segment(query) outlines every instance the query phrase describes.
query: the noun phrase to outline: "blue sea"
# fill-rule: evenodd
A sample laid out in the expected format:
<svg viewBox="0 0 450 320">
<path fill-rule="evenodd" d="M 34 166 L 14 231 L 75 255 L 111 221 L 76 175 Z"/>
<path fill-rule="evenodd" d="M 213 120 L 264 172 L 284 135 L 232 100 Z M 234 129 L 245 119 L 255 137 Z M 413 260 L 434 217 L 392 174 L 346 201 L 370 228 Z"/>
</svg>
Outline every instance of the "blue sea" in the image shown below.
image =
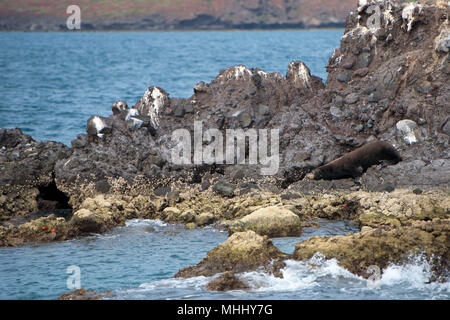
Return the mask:
<svg viewBox="0 0 450 320">
<path fill-rule="evenodd" d="M 192 88 L 200 81 L 210 82 L 221 70 L 234 65 L 243 64 L 250 68 L 257 67 L 267 72 L 279 72 L 284 75 L 290 62 L 296 60 L 304 61 L 314 74 L 326 80 L 325 67 L 334 49 L 338 47 L 343 30 L 206 32 L 90 33 L 0 33 L 0 127 L 18 127 L 38 140 L 52 140 L 70 144 L 77 134 L 84 133 L 87 119 L 92 115 L 109 116 L 114 101 L 124 100 L 133 106 L 151 84 L 160 86 L 173 97 L 188 97 L 193 94 Z M 250 284 L 251 289 L 219 293 L 205 290 L 205 285 L 215 277 L 199 277 L 188 279 L 173 279 L 173 275 L 181 268 L 198 263 L 208 251 L 227 239 L 227 234 L 212 227 L 188 230 L 184 226 L 152 220 L 134 220 L 108 233 L 64 242 L 26 245 L 18 248 L 0 248 L 0 299 L 55 299 L 60 295 L 72 290 L 70 268 L 74 266 L 80 271 L 79 278 L 81 287 L 99 291 L 112 290 L 112 299 L 450 299 L 450 283 L 427 283 L 431 274 L 430 267 L 421 257 L 414 257 L 410 264 L 389 266 L 374 285 L 340 267 L 335 260 L 326 260 L 318 255 L 305 262 L 288 261 L 282 279 L 256 271 L 239 275 Z M 335 235 L 357 232 L 358 228 L 349 222 L 319 220 L 320 228 L 306 228 L 301 237 L 273 239 L 274 244 L 287 253 L 293 253 L 295 243 L 316 235 Z"/>
<path fill-rule="evenodd" d="M 221 69 L 240 64 L 261 69 L 267 72 L 279 72 L 285 76 L 290 61 L 301 60 L 307 64 L 314 74 L 326 80 L 325 67 L 334 49 L 338 47 L 343 30 L 292 31 L 187 32 L 97 33 L 0 33 L 0 128 L 20 127 L 24 133 L 32 135 L 35 139 L 60 141 L 70 146 L 70 141 L 76 138 L 76 134 L 85 133 L 86 120 L 93 115 L 110 116 L 112 104 L 118 100 L 125 100 L 131 106 L 135 104 L 150 85 L 160 86 L 173 97 L 190 97 L 196 84 L 201 81 L 209 82 L 216 77 Z"/>
</svg>

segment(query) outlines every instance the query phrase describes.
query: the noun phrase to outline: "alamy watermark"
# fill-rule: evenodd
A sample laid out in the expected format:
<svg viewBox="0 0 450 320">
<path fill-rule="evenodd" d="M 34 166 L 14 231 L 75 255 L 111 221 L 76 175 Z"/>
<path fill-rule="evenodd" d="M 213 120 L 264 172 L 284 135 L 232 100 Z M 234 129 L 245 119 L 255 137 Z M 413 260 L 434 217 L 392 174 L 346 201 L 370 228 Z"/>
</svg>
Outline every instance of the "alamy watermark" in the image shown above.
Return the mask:
<svg viewBox="0 0 450 320">
<path fill-rule="evenodd" d="M 380 6 L 376 5 L 370 5 L 366 10 L 367 14 L 371 14 L 368 18 L 366 24 L 369 29 L 379 29 L 381 26 L 381 11 Z"/>
<path fill-rule="evenodd" d="M 81 10 L 79 6 L 77 5 L 71 5 L 67 7 L 66 12 L 69 16 L 66 21 L 66 25 L 69 30 L 80 30 L 81 28 Z"/>
<path fill-rule="evenodd" d="M 211 128 L 203 132 L 203 125 L 202 121 L 194 121 L 194 138 L 192 139 L 190 131 L 186 129 L 178 129 L 172 132 L 172 141 L 175 145 L 172 149 L 171 159 L 172 163 L 176 165 L 226 164 L 239 164 L 243 165 L 247 164 L 246 159 L 248 159 L 248 165 L 261 165 L 260 171 L 261 175 L 274 175 L 278 172 L 279 166 L 279 129 L 249 129 L 244 131 L 243 129 L 226 129 L 224 139 L 223 134 L 219 129 Z M 268 152 L 269 140 L 270 134 L 270 156 Z M 248 145 L 248 157 L 246 157 L 246 145 Z M 225 143 L 225 153 L 224 150 L 224 141 Z"/>
<path fill-rule="evenodd" d="M 68 267 L 67 266 L 66 273 L 71 275 L 66 279 L 66 285 L 67 289 L 72 290 L 76 290 L 81 288 L 81 268 L 75 265 L 72 265 Z"/>
</svg>

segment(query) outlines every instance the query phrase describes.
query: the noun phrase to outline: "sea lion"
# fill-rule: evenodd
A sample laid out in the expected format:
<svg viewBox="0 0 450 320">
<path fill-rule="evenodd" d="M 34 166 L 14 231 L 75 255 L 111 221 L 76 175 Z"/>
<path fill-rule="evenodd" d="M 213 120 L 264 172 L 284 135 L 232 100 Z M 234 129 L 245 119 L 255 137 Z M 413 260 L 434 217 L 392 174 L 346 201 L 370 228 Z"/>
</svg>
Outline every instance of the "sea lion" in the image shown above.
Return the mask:
<svg viewBox="0 0 450 320">
<path fill-rule="evenodd" d="M 323 179 L 326 180 L 353 178 L 357 178 L 367 171 L 370 166 L 378 164 L 383 160 L 387 161 L 391 164 L 395 164 L 403 160 L 402 159 L 398 151 L 390 144 L 384 141 L 372 141 L 356 149 L 349 153 L 313 170 L 313 172 L 306 175 L 307 178 L 317 180 Z"/>
</svg>

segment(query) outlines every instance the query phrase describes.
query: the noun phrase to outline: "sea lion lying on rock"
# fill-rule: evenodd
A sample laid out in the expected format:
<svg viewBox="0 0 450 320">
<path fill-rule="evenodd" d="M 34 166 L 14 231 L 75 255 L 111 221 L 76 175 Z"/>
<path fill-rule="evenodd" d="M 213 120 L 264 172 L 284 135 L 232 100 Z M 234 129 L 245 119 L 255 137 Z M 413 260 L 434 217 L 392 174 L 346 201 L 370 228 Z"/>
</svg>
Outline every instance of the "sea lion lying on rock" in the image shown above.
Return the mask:
<svg viewBox="0 0 450 320">
<path fill-rule="evenodd" d="M 327 164 L 314 169 L 312 173 L 306 175 L 307 178 L 317 180 L 323 179 L 326 180 L 353 178 L 357 178 L 367 171 L 370 166 L 378 164 L 383 160 L 387 161 L 391 164 L 395 164 L 401 161 L 402 159 L 399 153 L 392 145 L 387 142 L 381 141 L 374 141 L 366 144 L 341 157 L 332 161 Z"/>
</svg>

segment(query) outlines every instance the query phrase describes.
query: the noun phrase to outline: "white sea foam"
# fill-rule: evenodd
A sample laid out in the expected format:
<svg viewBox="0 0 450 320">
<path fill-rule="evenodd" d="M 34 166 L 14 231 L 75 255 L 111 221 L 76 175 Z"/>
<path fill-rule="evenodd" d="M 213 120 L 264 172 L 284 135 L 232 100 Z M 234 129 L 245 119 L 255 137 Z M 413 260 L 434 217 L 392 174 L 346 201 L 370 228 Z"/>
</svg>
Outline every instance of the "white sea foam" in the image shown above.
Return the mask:
<svg viewBox="0 0 450 320">
<path fill-rule="evenodd" d="M 450 282 L 448 281 L 443 283 L 437 282 L 429 282 L 433 275 L 432 270 L 432 266 L 424 256 L 420 255 L 412 256 L 409 262 L 401 265 L 389 265 L 384 271 L 379 284 L 389 287 L 396 287 L 400 286 L 414 290 L 426 290 L 437 295 L 442 294 L 448 294 L 447 298 L 450 298 Z M 428 298 L 436 298 L 436 296 L 431 296 Z"/>
<path fill-rule="evenodd" d="M 283 278 L 276 277 L 262 272 L 250 272 L 242 274 L 241 278 L 248 282 L 252 290 L 261 291 L 295 291 L 305 289 L 312 289 L 317 286 L 321 286 L 324 277 L 336 280 L 341 279 L 355 279 L 362 280 L 361 278 L 354 275 L 338 265 L 336 259 L 326 260 L 321 254 L 317 254 L 308 261 L 299 261 L 289 260 L 285 261 L 286 265 L 281 271 Z"/>
<path fill-rule="evenodd" d="M 140 219 L 134 219 L 126 221 L 126 226 L 129 227 L 139 227 L 144 226 L 142 227 L 152 226 L 163 227 L 168 226 L 168 224 L 160 220 Z"/>
<path fill-rule="evenodd" d="M 204 292 L 206 284 L 216 277 L 207 277 L 199 276 L 201 277 L 185 278 L 176 278 L 164 279 L 141 284 L 138 288 L 119 290 L 115 292 L 116 296 L 115 299 L 188 299 L 192 299 L 202 297 L 202 292 Z"/>
<path fill-rule="evenodd" d="M 250 292 L 256 293 L 265 292 L 306 292 L 310 294 L 318 291 L 335 289 L 340 291 L 344 298 L 370 299 L 374 297 L 383 297 L 388 299 L 409 298 L 440 299 L 450 299 L 450 282 L 441 283 L 429 281 L 432 275 L 431 266 L 427 260 L 421 256 L 411 257 L 409 262 L 401 265 L 391 265 L 384 269 L 381 277 L 376 286 L 371 286 L 368 280 L 353 274 L 339 265 L 336 259 L 327 260 L 321 254 L 317 254 L 312 258 L 306 261 L 299 261 L 287 260 L 285 268 L 281 270 L 284 278 L 280 278 L 261 272 L 250 272 L 240 275 L 241 279 L 247 281 L 251 288 Z M 322 297 L 319 292 L 318 298 Z"/>
<path fill-rule="evenodd" d="M 338 265 L 335 259 L 328 260 L 318 254 L 306 261 L 286 260 L 286 267 L 281 270 L 284 278 L 279 278 L 260 271 L 248 272 L 236 275 L 252 288 L 248 290 L 238 290 L 220 293 L 207 291 L 206 284 L 218 276 L 209 277 L 177 278 L 163 279 L 141 284 L 138 288 L 121 290 L 116 292 L 116 298 L 123 299 L 210 299 L 219 298 L 246 299 L 277 298 L 286 299 L 311 298 L 318 299 L 450 299 L 450 283 L 428 282 L 431 275 L 431 266 L 423 257 L 413 257 L 410 262 L 400 265 L 391 265 L 384 270 L 378 286 L 368 286 L 368 280 L 351 273 Z"/>
</svg>

